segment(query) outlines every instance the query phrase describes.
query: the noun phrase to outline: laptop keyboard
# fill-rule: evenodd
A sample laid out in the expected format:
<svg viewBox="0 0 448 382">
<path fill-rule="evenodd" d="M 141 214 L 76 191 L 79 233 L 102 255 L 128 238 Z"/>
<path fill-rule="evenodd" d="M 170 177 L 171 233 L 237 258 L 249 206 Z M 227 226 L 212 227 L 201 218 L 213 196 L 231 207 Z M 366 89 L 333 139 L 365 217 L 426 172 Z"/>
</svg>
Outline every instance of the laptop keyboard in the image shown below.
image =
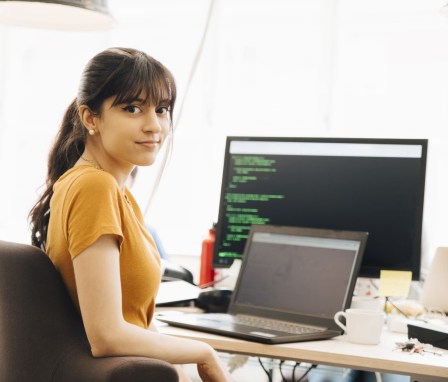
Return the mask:
<svg viewBox="0 0 448 382">
<path fill-rule="evenodd" d="M 284 332 L 292 334 L 300 334 L 311 333 L 323 331 L 326 329 L 307 326 L 302 325 L 284 321 L 273 320 L 259 317 L 244 315 L 234 315 L 233 318 L 233 322 L 237 324 L 245 325 L 259 328 L 267 330 L 272 330 Z"/>
</svg>

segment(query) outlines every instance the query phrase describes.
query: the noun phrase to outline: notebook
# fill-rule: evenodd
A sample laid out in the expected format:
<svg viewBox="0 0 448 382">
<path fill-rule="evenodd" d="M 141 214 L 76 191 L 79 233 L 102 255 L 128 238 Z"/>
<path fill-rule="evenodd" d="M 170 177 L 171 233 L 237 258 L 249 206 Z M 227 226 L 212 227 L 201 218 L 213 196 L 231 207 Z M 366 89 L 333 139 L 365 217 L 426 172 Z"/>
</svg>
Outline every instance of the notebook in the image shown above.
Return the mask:
<svg viewBox="0 0 448 382">
<path fill-rule="evenodd" d="M 242 339 L 271 344 L 326 339 L 342 334 L 341 330 L 334 322 L 334 314 L 349 307 L 368 236 L 367 232 L 340 231 L 309 228 L 262 225 L 253 225 L 248 236 L 237 281 L 227 313 L 202 313 L 159 316 L 158 320 L 175 326 L 219 334 Z"/>
</svg>

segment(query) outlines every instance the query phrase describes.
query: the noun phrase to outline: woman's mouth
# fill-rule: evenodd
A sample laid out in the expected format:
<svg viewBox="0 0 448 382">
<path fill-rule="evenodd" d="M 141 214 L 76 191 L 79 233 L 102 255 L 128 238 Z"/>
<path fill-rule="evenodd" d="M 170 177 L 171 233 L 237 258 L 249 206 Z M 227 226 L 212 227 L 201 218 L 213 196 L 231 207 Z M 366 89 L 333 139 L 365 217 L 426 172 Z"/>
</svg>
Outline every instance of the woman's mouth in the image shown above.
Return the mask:
<svg viewBox="0 0 448 382">
<path fill-rule="evenodd" d="M 135 142 L 138 144 L 145 147 L 150 148 L 155 148 L 159 146 L 160 146 L 161 141 L 159 140 L 144 140 L 146 141 L 141 141 Z"/>
</svg>

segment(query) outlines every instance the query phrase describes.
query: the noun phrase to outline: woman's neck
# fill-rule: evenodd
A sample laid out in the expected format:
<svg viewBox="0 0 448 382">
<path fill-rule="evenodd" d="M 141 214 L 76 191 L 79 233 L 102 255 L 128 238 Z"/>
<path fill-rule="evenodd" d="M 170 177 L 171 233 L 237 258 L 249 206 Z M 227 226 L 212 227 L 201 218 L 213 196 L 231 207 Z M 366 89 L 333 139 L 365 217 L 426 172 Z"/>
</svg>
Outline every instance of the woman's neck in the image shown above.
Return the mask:
<svg viewBox="0 0 448 382">
<path fill-rule="evenodd" d="M 133 168 L 133 167 L 130 163 L 129 166 L 121 164 L 114 160 L 109 159 L 107 156 L 93 150 L 89 150 L 87 146 L 84 151 L 78 160 L 75 165 L 84 165 L 88 164 L 100 170 L 106 171 L 112 175 L 115 179 L 121 191 L 124 192 L 128 177 Z"/>
</svg>

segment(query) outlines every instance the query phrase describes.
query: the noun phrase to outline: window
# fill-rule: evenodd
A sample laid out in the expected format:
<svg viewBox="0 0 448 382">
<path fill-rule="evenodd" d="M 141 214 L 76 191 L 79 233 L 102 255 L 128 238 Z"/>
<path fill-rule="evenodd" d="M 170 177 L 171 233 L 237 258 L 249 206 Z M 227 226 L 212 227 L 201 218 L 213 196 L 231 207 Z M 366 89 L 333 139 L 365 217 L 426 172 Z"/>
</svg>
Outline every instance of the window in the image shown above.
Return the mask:
<svg viewBox="0 0 448 382">
<path fill-rule="evenodd" d="M 113 31 L 85 33 L 53 32 L 0 26 L 0 173 L 2 177 L 0 239 L 29 242 L 27 215 L 45 178 L 47 154 L 65 108 L 74 97 L 80 74 L 87 60 L 98 51 L 110 46 L 132 46 L 146 51 L 166 64 L 176 76 L 179 90 L 178 113 L 181 102 L 185 101 L 183 112 L 177 126 L 172 156 L 155 198 L 146 215 L 149 223 L 157 228 L 169 254 L 199 254 L 201 241 L 217 217 L 225 139 L 226 135 L 401 138 L 429 138 L 428 163 L 423 241 L 424 251 L 431 257 L 437 246 L 447 245 L 444 218 L 448 212 L 448 181 L 445 169 L 448 162 L 448 51 L 444 48 L 448 39 L 448 20 L 440 12 L 441 2 L 434 0 L 395 1 L 333 0 L 237 0 L 215 1 L 205 45 L 186 97 L 187 84 L 211 3 L 205 0 L 126 1 L 112 0 L 109 6 L 119 25 Z M 144 210 L 150 195 L 157 168 L 145 168 L 139 173 L 133 192 Z"/>
</svg>

